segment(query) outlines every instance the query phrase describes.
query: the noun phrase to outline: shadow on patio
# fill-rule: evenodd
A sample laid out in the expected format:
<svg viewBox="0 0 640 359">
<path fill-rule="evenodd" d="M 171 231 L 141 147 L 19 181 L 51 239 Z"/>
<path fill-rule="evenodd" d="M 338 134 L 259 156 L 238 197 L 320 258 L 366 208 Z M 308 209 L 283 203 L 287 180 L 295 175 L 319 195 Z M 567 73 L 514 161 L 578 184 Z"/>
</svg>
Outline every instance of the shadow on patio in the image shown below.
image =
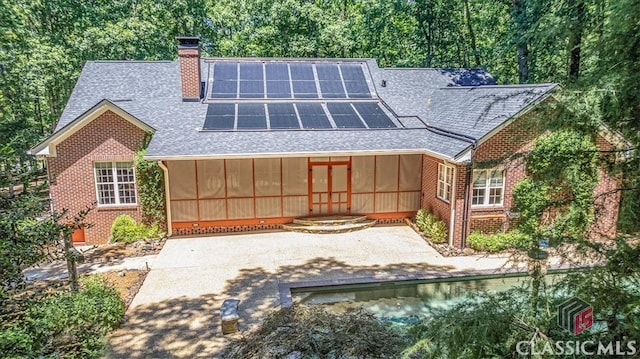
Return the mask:
<svg viewBox="0 0 640 359">
<path fill-rule="evenodd" d="M 261 267 L 244 269 L 234 278 L 228 281 L 224 292 L 193 298 L 184 297 L 131 308 L 122 327 L 111 336 L 107 354 L 107 358 L 171 358 L 222 357 L 222 350 L 228 341 L 228 337 L 222 337 L 219 310 L 223 300 L 232 297 L 242 300 L 239 307 L 240 321 L 240 332 L 248 330 L 254 325 L 258 324 L 266 312 L 279 307 L 278 282 L 347 278 L 416 275 L 427 276 L 431 273 L 440 273 L 453 269 L 447 266 L 434 266 L 417 263 L 410 264 L 402 263 L 380 266 L 352 266 L 332 258 L 314 258 L 301 265 L 280 266 L 275 274 Z"/>
</svg>

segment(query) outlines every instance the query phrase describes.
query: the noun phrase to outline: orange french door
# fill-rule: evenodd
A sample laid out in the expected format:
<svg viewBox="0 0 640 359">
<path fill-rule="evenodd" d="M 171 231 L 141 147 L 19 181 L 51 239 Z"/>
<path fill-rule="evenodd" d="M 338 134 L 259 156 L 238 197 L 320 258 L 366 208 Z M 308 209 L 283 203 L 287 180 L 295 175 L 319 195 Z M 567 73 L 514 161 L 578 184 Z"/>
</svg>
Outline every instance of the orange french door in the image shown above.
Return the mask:
<svg viewBox="0 0 640 359">
<path fill-rule="evenodd" d="M 350 214 L 350 170 L 349 162 L 309 162 L 309 204 L 310 215 Z"/>
</svg>

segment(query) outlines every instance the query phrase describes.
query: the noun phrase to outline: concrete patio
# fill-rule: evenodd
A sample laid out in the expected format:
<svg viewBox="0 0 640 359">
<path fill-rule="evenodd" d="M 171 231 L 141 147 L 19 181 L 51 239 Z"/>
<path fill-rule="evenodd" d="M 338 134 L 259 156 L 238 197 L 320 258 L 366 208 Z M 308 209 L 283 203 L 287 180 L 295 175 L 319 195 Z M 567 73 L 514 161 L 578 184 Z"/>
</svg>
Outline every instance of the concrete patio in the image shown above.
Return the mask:
<svg viewBox="0 0 640 359">
<path fill-rule="evenodd" d="M 172 239 L 168 241 L 156 259 L 142 287 L 130 306 L 123 326 L 110 337 L 107 358 L 172 358 L 221 357 L 221 350 L 229 339 L 221 336 L 219 310 L 224 299 L 232 297 L 240 299 L 240 331 L 245 331 L 257 323 L 266 312 L 279 306 L 278 283 L 284 282 L 369 277 L 383 278 L 393 276 L 426 276 L 446 272 L 467 272 L 497 270 L 507 265 L 507 256 L 492 256 L 442 257 L 409 227 L 403 226 L 376 227 L 356 232 L 337 234 L 317 234 L 281 232 Z"/>
</svg>

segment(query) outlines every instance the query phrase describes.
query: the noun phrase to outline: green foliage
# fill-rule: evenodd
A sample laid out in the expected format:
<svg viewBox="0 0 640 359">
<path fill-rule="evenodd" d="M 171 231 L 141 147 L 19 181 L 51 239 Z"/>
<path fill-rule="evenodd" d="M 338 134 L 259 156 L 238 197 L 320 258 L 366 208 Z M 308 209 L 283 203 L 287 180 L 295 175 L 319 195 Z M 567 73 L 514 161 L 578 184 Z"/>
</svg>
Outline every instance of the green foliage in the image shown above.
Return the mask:
<svg viewBox="0 0 640 359">
<path fill-rule="evenodd" d="M 385 325 L 380 323 L 373 315 L 363 310 L 349 311 L 343 314 L 332 314 L 319 307 L 296 306 L 278 310 L 267 315 L 257 330 L 250 333 L 242 339 L 233 341 L 228 347 L 224 356 L 231 358 L 283 358 L 295 351 L 299 351 L 304 358 L 396 358 L 405 344 L 404 339 L 398 334 Z"/>
<path fill-rule="evenodd" d="M 134 164 L 135 166 L 138 196 L 140 202 L 142 214 L 142 222 L 147 225 L 156 226 L 162 229 L 166 229 L 166 209 L 164 181 L 164 173 L 157 162 L 144 160 L 145 149 L 137 152 Z"/>
<path fill-rule="evenodd" d="M 11 323 L 3 322 L 0 326 L 0 355 L 4 358 L 42 357 L 87 358 L 98 358 L 102 356 L 104 347 L 104 337 L 121 324 L 124 316 L 124 306 L 116 290 L 108 286 L 97 277 L 87 277 L 82 284 L 82 289 L 78 292 L 60 292 L 29 303 L 19 320 Z"/>
<path fill-rule="evenodd" d="M 471 248 L 482 251 L 492 252 L 496 252 L 511 248 L 528 248 L 531 243 L 531 237 L 517 230 L 510 230 L 512 231 L 502 233 L 490 234 L 490 235 L 475 231 L 472 232 L 467 239 L 467 241 Z"/>
<path fill-rule="evenodd" d="M 582 240 L 589 225 L 594 220 L 594 190 L 598 180 L 597 148 L 592 138 L 576 131 L 566 130 L 558 130 L 538 140 L 526 160 L 529 178 L 523 180 L 515 186 L 513 193 L 514 208 L 521 213 L 519 225 L 521 231 L 535 238 L 548 238 L 554 243 L 564 240 Z"/>
<path fill-rule="evenodd" d="M 445 243 L 447 236 L 447 228 L 445 223 L 436 217 L 436 216 L 425 209 L 420 209 L 416 215 L 416 224 L 419 229 L 423 232 L 425 236 L 431 239 L 435 243 Z"/>
<path fill-rule="evenodd" d="M 123 214 L 115 218 L 111 228 L 110 242 L 115 242 L 132 243 L 143 239 L 152 238 L 156 238 L 161 235 L 159 227 L 155 224 L 150 227 L 148 227 L 141 223 L 137 223 L 131 216 Z"/>
</svg>

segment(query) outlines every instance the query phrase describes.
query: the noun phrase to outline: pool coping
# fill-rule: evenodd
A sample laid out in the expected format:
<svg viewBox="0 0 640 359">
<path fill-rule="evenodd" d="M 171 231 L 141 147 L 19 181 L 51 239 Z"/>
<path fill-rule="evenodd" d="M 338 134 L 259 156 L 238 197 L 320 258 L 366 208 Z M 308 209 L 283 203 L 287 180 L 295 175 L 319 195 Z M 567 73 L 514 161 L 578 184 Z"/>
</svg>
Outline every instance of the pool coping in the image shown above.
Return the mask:
<svg viewBox="0 0 640 359">
<path fill-rule="evenodd" d="M 497 277 L 504 276 L 515 276 L 526 275 L 530 272 L 516 269 L 518 268 L 508 268 L 500 270 L 495 269 L 451 272 L 436 272 L 427 274 L 405 275 L 393 275 L 382 278 L 374 276 L 347 278 L 286 282 L 278 282 L 278 290 L 281 307 L 286 308 L 293 306 L 292 290 L 333 286 L 348 285 L 387 284 L 403 281 L 436 280 L 452 279 L 481 276 L 489 276 L 493 275 Z M 559 266 L 549 266 L 546 273 L 551 272 L 557 273 L 567 272 L 573 269 L 586 269 L 594 267 L 594 265 L 588 265 L 584 266 L 573 267 Z"/>
</svg>

